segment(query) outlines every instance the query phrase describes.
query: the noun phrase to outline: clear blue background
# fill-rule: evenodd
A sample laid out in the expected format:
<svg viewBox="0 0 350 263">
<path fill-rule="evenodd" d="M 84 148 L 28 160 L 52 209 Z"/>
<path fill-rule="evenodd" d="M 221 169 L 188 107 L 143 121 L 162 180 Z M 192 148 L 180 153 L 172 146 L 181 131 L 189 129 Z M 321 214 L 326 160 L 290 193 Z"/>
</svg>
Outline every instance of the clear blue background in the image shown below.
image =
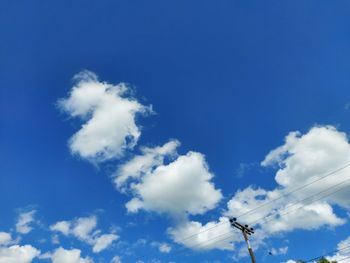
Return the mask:
<svg viewBox="0 0 350 263">
<path fill-rule="evenodd" d="M 350 132 L 348 109 L 350 81 L 350 2 L 338 0 L 240 1 L 137 0 L 93 1 L 89 0 L 61 1 L 29 1 L 1 0 L 0 8 L 0 228 L 6 230 L 13 226 L 16 209 L 30 205 L 38 209 L 38 215 L 45 224 L 88 214 L 99 209 L 101 224 L 107 226 L 114 224 L 122 228 L 121 239 L 133 243 L 139 238 L 162 241 L 167 241 L 164 232 L 169 223 L 166 218 L 151 214 L 126 215 L 124 204 L 128 197 L 120 194 L 114 189 L 104 169 L 98 169 L 70 155 L 66 140 L 79 128 L 79 122 L 73 123 L 57 110 L 55 104 L 58 98 L 65 97 L 72 84 L 71 77 L 83 69 L 94 71 L 101 79 L 114 83 L 127 82 L 135 86 L 137 98 L 146 104 L 152 104 L 158 114 L 138 121 L 144 127 L 140 144 L 159 144 L 175 137 L 182 142 L 181 151 L 194 150 L 204 153 L 212 171 L 216 174 L 215 183 L 228 198 L 239 188 L 252 184 L 268 188 L 274 188 L 273 171 L 262 171 L 258 168 L 249 170 L 243 177 L 236 176 L 240 163 L 259 163 L 270 150 L 282 143 L 285 135 L 292 130 L 306 131 L 314 124 L 335 124 L 343 131 Z M 291 258 L 308 258 L 333 249 L 338 241 L 348 236 L 349 227 L 345 226 L 332 231 L 296 231 L 286 236 L 268 240 L 268 246 L 277 247 L 286 244 L 283 240 L 288 239 L 289 253 L 284 257 L 275 258 L 266 256 L 268 247 L 257 252 L 258 262 L 278 262 Z M 160 255 L 157 251 L 140 247 L 137 251 L 138 255 L 125 258 L 124 262 L 133 262 L 137 259 L 171 259 L 177 262 L 201 262 L 217 259 L 223 262 L 230 262 L 228 252 L 193 253 L 186 249 L 176 248 L 169 255 Z M 104 263 L 113 255 L 121 254 L 123 247 L 119 246 L 97 255 Z M 201 220 L 215 219 L 220 211 L 213 211 Z M 91 254 L 88 248 L 76 243 L 87 254 Z M 136 222 L 137 227 L 127 227 L 127 222 Z M 34 245 L 41 233 L 37 230 L 37 237 L 33 239 Z"/>
</svg>

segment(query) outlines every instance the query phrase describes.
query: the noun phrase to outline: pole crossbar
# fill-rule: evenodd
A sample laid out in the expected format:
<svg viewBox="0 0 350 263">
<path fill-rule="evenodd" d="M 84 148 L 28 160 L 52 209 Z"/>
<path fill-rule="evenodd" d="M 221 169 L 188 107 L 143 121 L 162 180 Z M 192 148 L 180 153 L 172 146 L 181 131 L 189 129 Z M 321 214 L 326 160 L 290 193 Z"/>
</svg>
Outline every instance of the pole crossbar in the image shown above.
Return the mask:
<svg viewBox="0 0 350 263">
<path fill-rule="evenodd" d="M 252 263 L 256 263 L 256 262 L 252 247 L 251 247 L 248 236 L 254 234 L 254 229 L 249 227 L 248 225 L 244 225 L 238 222 L 237 219 L 238 218 L 230 218 L 229 220 L 232 227 L 239 229 L 242 233 L 245 241 L 247 245 L 248 249 L 251 259 Z"/>
</svg>

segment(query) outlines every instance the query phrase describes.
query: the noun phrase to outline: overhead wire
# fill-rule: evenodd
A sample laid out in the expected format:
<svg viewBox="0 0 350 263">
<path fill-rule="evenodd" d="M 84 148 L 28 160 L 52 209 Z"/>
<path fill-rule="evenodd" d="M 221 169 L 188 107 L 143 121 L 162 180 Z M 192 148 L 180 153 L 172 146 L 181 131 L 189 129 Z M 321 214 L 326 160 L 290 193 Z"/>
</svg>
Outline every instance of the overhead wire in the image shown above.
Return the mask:
<svg viewBox="0 0 350 263">
<path fill-rule="evenodd" d="M 320 256 L 316 257 L 313 258 L 303 262 L 307 263 L 310 262 L 314 262 L 316 260 L 323 258 L 332 254 L 336 254 L 335 253 L 349 249 L 350 249 L 350 244 L 349 246 L 343 247 L 343 248 L 331 251 L 328 252 Z"/>
<path fill-rule="evenodd" d="M 287 206 L 279 210 L 283 210 L 288 207 L 292 207 L 307 200 L 317 196 L 320 194 L 328 192 L 329 190 L 338 187 L 336 186 L 340 186 L 347 182 L 350 182 L 350 178 L 347 179 L 339 183 L 317 193 L 307 197 L 301 200 L 294 202 L 288 204 Z M 333 194 L 337 192 L 338 192 L 344 188 L 348 187 L 350 185 L 346 185 L 338 189 L 333 192 L 331 192 L 328 194 L 317 199 L 312 201 L 313 202 L 308 203 L 308 205 L 315 202 L 320 200 Z M 247 224 L 252 225 L 253 225 L 263 219 L 268 218 L 277 214 L 276 212 L 275 214 L 273 214 L 261 217 Z M 305 206 L 305 205 L 296 208 L 298 209 Z"/>
<path fill-rule="evenodd" d="M 306 184 L 296 188 L 276 198 L 272 199 L 265 203 L 242 214 L 241 214 L 235 218 L 239 218 L 248 214 L 249 214 L 254 211 L 266 206 L 267 205 L 283 198 L 289 195 L 306 188 L 307 187 L 326 178 L 339 172 L 349 167 L 350 166 L 350 162 L 345 165 L 330 172 L 321 177 L 310 182 Z"/>
<path fill-rule="evenodd" d="M 296 188 L 286 193 L 285 193 L 278 197 L 270 200 L 267 202 L 250 210 L 239 215 L 235 218 L 240 218 L 246 215 L 248 215 L 259 209 L 279 200 L 289 195 L 306 188 L 307 187 L 326 178 L 339 172 L 349 167 L 350 166 L 350 162 L 341 167 L 334 170 L 328 173 L 327 173 L 323 176 L 306 184 Z M 195 237 L 199 235 L 215 228 L 221 225 L 229 223 L 230 222 L 225 221 L 219 223 L 214 226 L 198 232 L 194 234 L 188 236 L 179 240 L 177 240 L 177 243 L 182 243 L 187 240 Z"/>
<path fill-rule="evenodd" d="M 347 256 L 347 257 L 337 260 L 337 262 L 343 261 L 347 259 L 350 259 L 350 256 Z"/>
<path fill-rule="evenodd" d="M 342 190 L 347 187 L 349 186 L 344 186 L 346 187 L 343 187 L 339 189 L 324 196 L 322 196 L 319 198 L 318 198 L 307 204 L 308 205 L 323 199 L 324 198 L 329 196 Z M 306 205 L 300 207 L 296 207 L 295 209 L 288 211 L 287 211 L 284 213 L 280 214 L 280 216 L 283 216 L 291 213 L 292 212 L 293 212 L 305 206 Z M 270 221 L 274 220 L 274 218 L 270 218 L 272 219 L 266 220 L 265 219 L 264 223 L 270 222 Z M 262 217 L 261 219 L 263 219 Z"/>
<path fill-rule="evenodd" d="M 300 207 L 296 207 L 296 209 L 288 210 L 290 209 L 284 210 L 284 213 L 278 215 L 281 217 L 291 213 L 301 208 L 323 199 L 324 198 L 332 195 L 344 189 L 350 185 L 344 185 L 346 186 L 340 187 L 340 188 L 330 192 L 325 195 L 323 195 L 318 198 L 311 200 L 312 201 L 306 204 L 307 205 L 303 205 Z M 226 235 L 231 233 L 227 232 L 214 237 L 213 239 L 202 242 L 199 243 L 192 247 L 205 247 L 210 245 L 212 246 L 213 245 L 217 242 L 222 242 L 232 237 L 232 235 L 229 236 L 219 240 L 215 241 L 218 238 Z M 350 178 L 349 178 L 333 186 L 308 197 L 301 200 L 287 207 L 292 207 L 306 200 L 316 196 L 322 193 L 328 192 L 329 190 L 341 185 L 345 183 L 346 182 L 350 181 Z M 249 224 L 249 225 L 254 224 L 263 219 L 265 218 L 264 223 L 270 222 L 276 218 L 272 218 L 268 220 L 265 219 L 270 217 L 274 215 L 268 215 L 270 216 L 265 216 L 258 219 L 250 223 Z"/>
<path fill-rule="evenodd" d="M 196 244 L 195 246 L 192 246 L 189 248 L 194 249 L 199 249 L 204 248 L 212 244 L 215 244 L 216 242 L 220 243 L 219 242 L 225 241 L 220 238 L 223 237 L 224 237 L 225 240 L 231 238 L 232 238 L 233 229 L 232 231 L 226 232 L 216 236 L 209 240 L 201 243 Z M 208 241 L 210 241 L 209 244 L 208 243 L 207 245 Z M 220 240 L 217 240 L 218 239 Z"/>
</svg>

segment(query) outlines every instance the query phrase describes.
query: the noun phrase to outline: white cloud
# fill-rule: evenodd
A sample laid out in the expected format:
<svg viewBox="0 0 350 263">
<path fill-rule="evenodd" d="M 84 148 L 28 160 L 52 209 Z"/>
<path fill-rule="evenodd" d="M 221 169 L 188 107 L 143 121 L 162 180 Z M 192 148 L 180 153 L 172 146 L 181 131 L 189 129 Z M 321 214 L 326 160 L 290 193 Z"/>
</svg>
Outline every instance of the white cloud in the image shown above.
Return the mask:
<svg viewBox="0 0 350 263">
<path fill-rule="evenodd" d="M 72 235 L 81 240 L 91 245 L 94 253 L 98 253 L 107 248 L 116 240 L 120 237 L 114 233 L 106 234 L 101 234 L 101 230 L 96 230 L 97 224 L 97 220 L 96 216 L 91 216 L 89 217 L 83 217 L 77 218 L 71 221 L 60 221 L 50 226 L 50 230 L 59 232 L 66 236 Z"/>
<path fill-rule="evenodd" d="M 173 249 L 172 248 L 168 243 L 162 243 L 154 241 L 154 242 L 151 243 L 151 246 L 158 248 L 158 250 L 162 253 L 171 253 L 169 252 Z"/>
<path fill-rule="evenodd" d="M 210 223 L 204 226 L 197 222 L 188 222 L 187 216 L 202 214 L 216 207 L 222 196 L 221 191 L 215 188 L 215 185 L 211 181 L 214 176 L 210 171 L 204 157 L 201 153 L 191 151 L 184 155 L 178 155 L 176 149 L 180 144 L 178 141 L 172 140 L 162 146 L 153 148 L 142 148 L 142 155 L 137 155 L 118 169 L 114 176 L 114 180 L 117 188 L 123 192 L 127 190 L 135 196 L 126 204 L 128 212 L 136 213 L 141 209 L 161 213 L 166 213 L 174 218 L 177 226 L 168 230 L 174 241 L 185 245 L 191 247 L 191 243 L 181 241 L 181 237 L 183 237 L 192 231 L 196 231 L 216 223 Z M 165 244 L 158 244 L 161 252 L 168 253 L 171 248 Z"/>
<path fill-rule="evenodd" d="M 340 167 L 350 162 L 350 146 L 346 134 L 337 130 L 332 126 L 325 126 L 321 127 L 314 127 L 307 133 L 303 135 L 298 132 L 291 132 L 286 138 L 285 144 L 270 152 L 262 163 L 262 165 L 266 166 L 274 164 L 278 164 L 281 168 L 277 171 L 275 179 L 277 183 L 286 188 L 302 185 L 319 178 L 323 175 Z M 348 178 L 349 170 L 346 170 L 321 182 L 322 184 L 315 184 L 318 190 L 324 184 L 324 188 L 335 183 Z M 349 200 L 345 203 L 349 204 Z"/>
<path fill-rule="evenodd" d="M 30 263 L 36 257 L 40 255 L 40 251 L 30 245 L 18 246 L 20 245 L 12 245 L 14 246 L 6 247 L 0 247 L 0 263 Z"/>
<path fill-rule="evenodd" d="M 21 213 L 18 218 L 16 225 L 16 230 L 18 233 L 25 234 L 29 233 L 32 229 L 32 227 L 31 225 L 34 221 L 34 215 L 36 212 L 35 210 L 31 210 L 33 211 L 25 212 Z"/>
<path fill-rule="evenodd" d="M 92 216 L 88 217 L 83 217 L 79 218 L 76 220 L 75 221 L 72 228 L 72 234 L 80 239 L 85 241 L 89 241 L 91 238 L 91 232 L 96 228 L 97 224 L 97 220 L 96 216 Z"/>
<path fill-rule="evenodd" d="M 94 239 L 94 241 L 93 252 L 98 253 L 103 250 L 110 246 L 111 245 L 113 241 L 117 240 L 119 237 L 115 234 L 104 234 Z"/>
<path fill-rule="evenodd" d="M 79 249 L 75 249 L 67 250 L 61 247 L 55 250 L 55 251 L 50 257 L 52 261 L 52 263 L 93 263 L 93 261 L 91 258 L 87 257 L 83 258 L 82 256 L 81 258 L 81 252 Z"/>
<path fill-rule="evenodd" d="M 85 121 L 80 130 L 74 134 L 69 143 L 70 148 L 73 154 L 78 154 L 83 158 L 95 162 L 103 161 L 116 158 L 122 156 L 125 150 L 133 148 L 137 142 L 141 133 L 135 119 L 138 113 L 144 113 L 150 110 L 131 97 L 125 96 L 130 89 L 126 84 L 122 83 L 114 85 L 104 82 L 100 82 L 95 74 L 87 71 L 83 71 L 74 78 L 78 81 L 70 92 L 68 98 L 59 100 L 58 106 L 72 117 L 78 117 Z"/>
<path fill-rule="evenodd" d="M 4 232 L 0 232 L 0 246 L 3 245 L 7 245 L 12 242 L 12 238 L 10 233 Z"/>
<path fill-rule="evenodd" d="M 70 231 L 71 223 L 68 221 L 61 221 L 54 224 L 55 225 L 50 226 L 50 230 L 53 231 L 57 231 L 62 233 L 67 236 L 68 235 Z"/>
<path fill-rule="evenodd" d="M 163 243 L 159 245 L 159 251 L 163 253 L 170 253 L 171 249 L 172 249 L 170 245 L 166 243 Z"/>
<path fill-rule="evenodd" d="M 280 255 L 286 255 L 288 251 L 288 246 L 284 246 L 286 247 L 276 248 L 272 248 L 270 252 L 273 253 L 271 254 L 275 256 Z"/>
<path fill-rule="evenodd" d="M 96 216 L 91 216 L 89 217 L 82 217 L 75 219 L 71 221 L 60 221 L 50 226 L 50 230 L 59 232 L 66 236 L 71 235 L 72 235 L 83 241 L 90 243 L 92 238 L 92 231 L 96 229 L 97 224 L 97 220 Z"/>
<path fill-rule="evenodd" d="M 242 240 L 241 234 L 236 231 L 232 231 L 231 227 L 226 217 L 221 217 L 218 222 L 209 222 L 203 226 L 200 222 L 190 221 L 185 221 L 181 223 L 177 226 L 173 228 L 169 228 L 168 231 L 169 234 L 176 243 L 181 244 L 185 246 L 194 250 L 208 250 L 213 249 L 230 250 L 234 250 L 234 243 Z"/>
<path fill-rule="evenodd" d="M 132 178 L 137 179 L 151 170 L 155 167 L 163 164 L 164 158 L 168 156 L 171 158 L 177 155 L 176 148 L 181 144 L 176 140 L 172 140 L 160 147 L 151 148 L 145 147 L 141 148 L 142 155 L 138 155 L 134 157 L 129 161 L 119 167 L 114 176 L 113 174 L 115 184 L 119 190 L 123 190 L 123 188 L 129 179 Z"/>
<path fill-rule="evenodd" d="M 191 214 L 202 214 L 211 209 L 215 208 L 222 197 L 221 191 L 216 189 L 214 185 L 211 181 L 213 175 L 209 170 L 203 155 L 196 152 L 189 152 L 185 155 L 180 156 L 170 164 L 159 165 L 149 171 L 136 183 L 132 183 L 130 188 L 136 197 L 129 201 L 126 205 L 129 212 L 136 212 L 140 209 L 162 213 L 167 213 L 173 215 L 177 215 L 186 213 Z"/>
</svg>

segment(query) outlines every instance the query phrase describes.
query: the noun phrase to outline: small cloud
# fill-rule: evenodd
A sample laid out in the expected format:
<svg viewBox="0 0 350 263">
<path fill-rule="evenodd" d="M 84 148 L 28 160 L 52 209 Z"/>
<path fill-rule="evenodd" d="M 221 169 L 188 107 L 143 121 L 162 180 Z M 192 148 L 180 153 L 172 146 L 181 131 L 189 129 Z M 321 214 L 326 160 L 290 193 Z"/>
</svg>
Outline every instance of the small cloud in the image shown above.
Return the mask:
<svg viewBox="0 0 350 263">
<path fill-rule="evenodd" d="M 165 253 L 169 253 L 171 250 L 172 249 L 170 245 L 166 243 L 162 243 L 161 245 L 160 243 L 159 250 L 160 252 Z"/>
<path fill-rule="evenodd" d="M 114 256 L 116 257 L 113 257 L 110 263 L 122 263 L 121 258 L 118 256 Z"/>
<path fill-rule="evenodd" d="M 261 167 L 260 166 L 257 162 L 253 162 L 251 163 L 240 163 L 238 168 L 236 169 L 235 174 L 237 178 L 241 178 L 243 177 L 250 172 L 257 170 Z"/>
<path fill-rule="evenodd" d="M 275 256 L 280 255 L 286 255 L 288 251 L 288 246 L 284 247 L 278 248 L 273 248 L 270 250 L 270 254 Z"/>
<path fill-rule="evenodd" d="M 19 233 L 24 234 L 28 234 L 34 228 L 30 225 L 35 222 L 34 217 L 36 210 L 32 210 L 28 212 L 24 212 L 19 215 L 16 225 L 16 231 Z"/>
<path fill-rule="evenodd" d="M 82 217 L 74 219 L 70 221 L 60 221 L 50 226 L 50 231 L 58 232 L 66 236 L 71 235 L 88 244 L 92 246 L 93 253 L 98 253 L 110 246 L 113 242 L 119 238 L 118 234 L 113 233 L 105 234 L 101 234 L 101 230 L 96 229 L 97 225 L 97 217 L 93 215 L 89 217 Z M 51 238 L 53 243 L 59 243 L 58 237 L 59 236 L 55 235 Z"/>
<path fill-rule="evenodd" d="M 169 253 L 171 250 L 172 249 L 170 245 L 166 243 L 155 242 L 155 241 L 151 243 L 151 246 L 154 247 L 158 248 L 158 250 L 162 253 Z"/>
<path fill-rule="evenodd" d="M 54 224 L 55 225 L 50 226 L 50 230 L 52 231 L 56 231 L 60 232 L 66 236 L 69 234 L 70 230 L 70 222 L 68 221 L 61 221 Z"/>
<path fill-rule="evenodd" d="M 118 235 L 114 234 L 104 234 L 94 239 L 93 251 L 94 253 L 98 253 L 103 250 L 105 249 L 113 243 L 113 241 L 117 240 L 119 237 Z"/>
</svg>

